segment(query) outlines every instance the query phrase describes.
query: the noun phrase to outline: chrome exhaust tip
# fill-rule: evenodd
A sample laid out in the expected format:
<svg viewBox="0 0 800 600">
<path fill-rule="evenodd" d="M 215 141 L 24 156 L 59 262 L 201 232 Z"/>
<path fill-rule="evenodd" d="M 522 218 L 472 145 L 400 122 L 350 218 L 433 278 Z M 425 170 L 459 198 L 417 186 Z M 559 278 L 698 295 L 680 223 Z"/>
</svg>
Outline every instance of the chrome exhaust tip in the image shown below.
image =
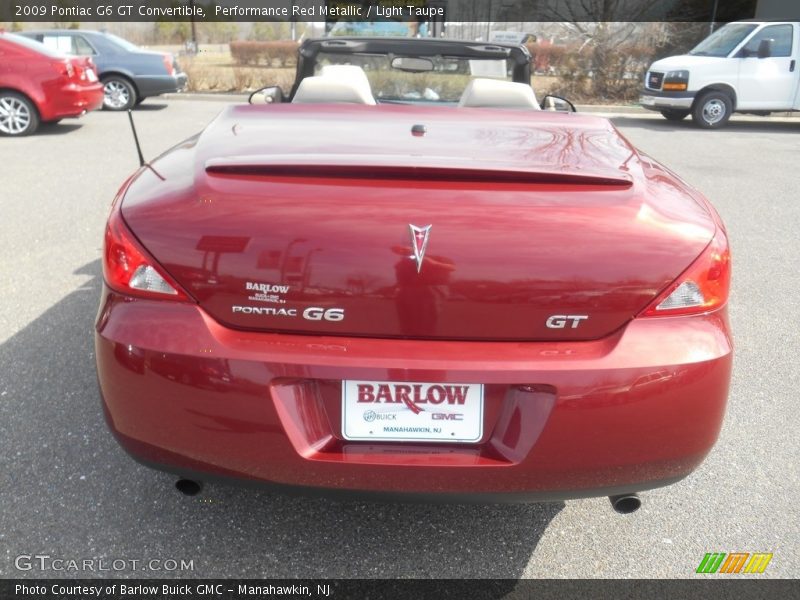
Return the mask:
<svg viewBox="0 0 800 600">
<path fill-rule="evenodd" d="M 617 513 L 624 514 L 629 514 L 638 510 L 641 506 L 641 500 L 636 493 L 632 493 L 628 494 L 624 494 L 608 497 L 613 508 Z"/>
<path fill-rule="evenodd" d="M 176 489 L 182 494 L 186 496 L 194 496 L 198 494 L 202 491 L 203 486 L 202 482 L 180 478 L 175 484 Z"/>
</svg>

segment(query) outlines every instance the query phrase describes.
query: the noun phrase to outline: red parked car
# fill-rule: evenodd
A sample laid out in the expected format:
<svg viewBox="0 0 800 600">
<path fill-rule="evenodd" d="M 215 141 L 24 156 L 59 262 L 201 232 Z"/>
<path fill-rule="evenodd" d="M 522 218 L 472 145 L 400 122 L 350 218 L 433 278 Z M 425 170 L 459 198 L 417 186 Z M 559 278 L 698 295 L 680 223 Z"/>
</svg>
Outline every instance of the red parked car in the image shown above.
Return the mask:
<svg viewBox="0 0 800 600">
<path fill-rule="evenodd" d="M 103 295 L 96 326 L 97 371 L 108 423 L 124 449 L 146 464 L 177 473 L 181 490 L 196 493 L 201 480 L 218 477 L 325 489 L 537 500 L 608 495 L 621 513 L 639 508 L 636 492 L 678 481 L 697 467 L 716 441 L 726 405 L 733 349 L 727 316 L 730 258 L 725 228 L 709 201 L 668 170 L 634 148 L 606 119 L 540 109 L 529 83 L 465 77 L 471 68 L 525 77 L 525 49 L 425 40 L 338 41 L 327 55 L 326 41 L 305 42 L 293 92 L 266 91 L 273 105 L 228 107 L 208 128 L 137 171 L 122 187 L 113 205 L 105 237 Z"/>
<path fill-rule="evenodd" d="M 101 108 L 103 101 L 103 86 L 98 81 L 97 72 L 90 58 L 70 58 L 22 36 L 0 32 L 0 134 L 12 136 L 28 135 L 34 133 L 41 122 L 56 122 L 64 118 L 81 116 L 87 112 Z"/>
</svg>

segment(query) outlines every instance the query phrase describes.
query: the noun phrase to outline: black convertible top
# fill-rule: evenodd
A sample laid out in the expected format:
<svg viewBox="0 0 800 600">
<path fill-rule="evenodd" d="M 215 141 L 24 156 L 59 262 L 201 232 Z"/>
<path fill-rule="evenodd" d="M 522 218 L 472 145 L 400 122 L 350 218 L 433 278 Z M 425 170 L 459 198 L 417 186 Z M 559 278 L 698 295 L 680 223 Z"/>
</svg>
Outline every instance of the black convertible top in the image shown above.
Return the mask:
<svg viewBox="0 0 800 600">
<path fill-rule="evenodd" d="M 291 95 L 293 96 L 302 78 L 313 76 L 317 57 L 320 52 L 347 54 L 384 54 L 394 56 L 415 57 L 436 56 L 457 57 L 469 59 L 504 59 L 511 60 L 513 65 L 513 81 L 530 85 L 531 71 L 531 56 L 527 48 L 522 45 L 505 43 L 493 43 L 427 38 L 379 37 L 330 37 L 304 40 L 299 49 L 297 72 Z"/>
</svg>

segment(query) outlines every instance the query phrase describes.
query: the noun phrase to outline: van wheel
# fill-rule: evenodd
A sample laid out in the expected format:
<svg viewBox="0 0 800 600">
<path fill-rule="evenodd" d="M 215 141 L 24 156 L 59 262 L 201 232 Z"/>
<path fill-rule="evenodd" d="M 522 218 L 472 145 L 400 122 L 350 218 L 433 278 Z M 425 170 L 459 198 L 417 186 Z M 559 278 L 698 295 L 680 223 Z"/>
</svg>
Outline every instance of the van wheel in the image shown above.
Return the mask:
<svg viewBox="0 0 800 600">
<path fill-rule="evenodd" d="M 694 123 L 703 128 L 714 129 L 724 126 L 728 121 L 731 115 L 733 107 L 731 99 L 727 93 L 713 90 L 704 94 L 697 99 L 692 109 L 692 116 Z"/>
<path fill-rule="evenodd" d="M 33 104 L 23 95 L 9 91 L 0 91 L 0 134 L 11 136 L 22 136 L 29 135 L 36 131 L 39 125 L 39 116 L 37 111 Z"/>
<path fill-rule="evenodd" d="M 670 109 L 665 109 L 660 111 L 664 118 L 670 121 L 680 121 L 684 119 L 691 112 L 690 110 Z"/>
</svg>

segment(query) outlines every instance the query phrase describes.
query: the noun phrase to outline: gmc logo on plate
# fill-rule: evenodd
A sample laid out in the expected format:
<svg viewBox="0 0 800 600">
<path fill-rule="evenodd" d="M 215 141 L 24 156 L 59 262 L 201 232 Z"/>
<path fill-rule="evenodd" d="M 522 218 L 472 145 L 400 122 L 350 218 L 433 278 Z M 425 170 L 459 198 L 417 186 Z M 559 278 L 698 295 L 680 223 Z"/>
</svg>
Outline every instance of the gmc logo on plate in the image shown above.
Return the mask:
<svg viewBox="0 0 800 600">
<path fill-rule="evenodd" d="M 463 414 L 457 413 L 432 413 L 431 418 L 434 420 L 461 421 L 463 421 Z"/>
</svg>

